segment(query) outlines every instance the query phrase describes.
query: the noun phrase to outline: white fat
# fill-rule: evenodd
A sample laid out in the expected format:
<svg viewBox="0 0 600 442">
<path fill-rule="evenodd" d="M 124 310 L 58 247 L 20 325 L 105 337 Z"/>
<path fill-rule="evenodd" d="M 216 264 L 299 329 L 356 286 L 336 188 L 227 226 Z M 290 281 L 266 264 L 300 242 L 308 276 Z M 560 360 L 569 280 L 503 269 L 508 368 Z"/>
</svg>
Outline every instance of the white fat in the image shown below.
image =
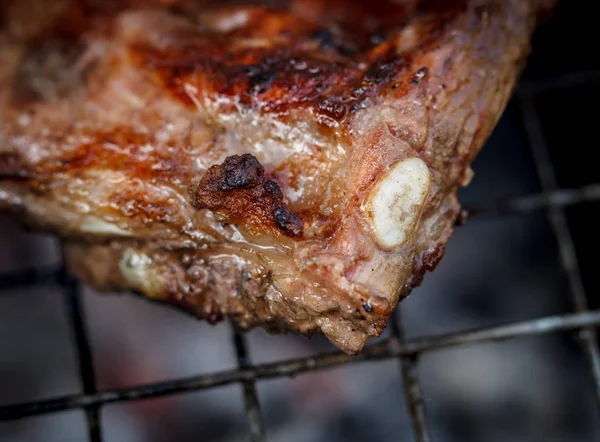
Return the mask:
<svg viewBox="0 0 600 442">
<path fill-rule="evenodd" d="M 83 218 L 80 225 L 80 230 L 84 232 L 89 233 L 109 235 L 128 236 L 132 236 L 131 232 L 122 229 L 118 226 L 114 224 L 105 221 L 99 218 L 91 216 L 88 216 Z"/>
<path fill-rule="evenodd" d="M 127 281 L 132 289 L 136 289 L 148 296 L 155 297 L 160 297 L 163 293 L 163 282 L 159 274 L 154 267 L 152 258 L 147 255 L 129 248 L 124 251 L 119 264 L 119 269 L 122 275 Z"/>
<path fill-rule="evenodd" d="M 379 180 L 369 195 L 363 209 L 373 229 L 376 239 L 380 246 L 389 249 L 399 247 L 412 237 L 429 190 L 430 182 L 430 173 L 426 164 L 420 158 L 409 158 L 396 163 L 391 166 L 386 176 Z"/>
<path fill-rule="evenodd" d="M 212 24 L 213 29 L 222 32 L 230 32 L 245 25 L 248 20 L 248 11 L 244 10 L 240 10 L 230 14 L 226 15 L 219 18 Z"/>
</svg>

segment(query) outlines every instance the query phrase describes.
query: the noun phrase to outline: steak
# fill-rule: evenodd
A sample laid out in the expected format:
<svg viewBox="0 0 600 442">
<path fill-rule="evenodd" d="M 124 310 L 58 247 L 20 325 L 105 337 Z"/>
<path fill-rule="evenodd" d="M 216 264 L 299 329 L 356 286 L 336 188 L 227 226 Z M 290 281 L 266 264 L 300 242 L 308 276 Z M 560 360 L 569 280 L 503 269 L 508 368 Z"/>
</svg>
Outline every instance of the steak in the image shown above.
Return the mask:
<svg viewBox="0 0 600 442">
<path fill-rule="evenodd" d="M 242 330 L 260 325 L 271 331 L 321 332 L 346 353 L 358 353 L 368 338 L 380 335 L 396 306 L 439 263 L 460 211 L 456 190 L 471 180 L 470 163 L 492 131 L 509 98 L 529 50 L 529 40 L 539 13 L 549 5 L 539 0 L 379 0 L 275 0 L 271 1 L 147 0 L 3 0 L 0 5 L 0 206 L 30 226 L 63 236 L 68 266 L 82 281 L 102 291 L 136 291 L 155 299 L 175 304 L 213 323 L 229 316 Z"/>
</svg>

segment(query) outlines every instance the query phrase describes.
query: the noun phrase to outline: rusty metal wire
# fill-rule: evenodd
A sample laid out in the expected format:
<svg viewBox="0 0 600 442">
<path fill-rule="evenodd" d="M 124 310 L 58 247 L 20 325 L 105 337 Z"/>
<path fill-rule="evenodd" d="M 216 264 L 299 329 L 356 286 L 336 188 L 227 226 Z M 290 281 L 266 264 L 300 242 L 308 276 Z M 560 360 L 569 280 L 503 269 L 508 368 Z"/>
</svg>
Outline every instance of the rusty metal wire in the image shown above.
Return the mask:
<svg viewBox="0 0 600 442">
<path fill-rule="evenodd" d="M 247 422 L 249 427 L 252 442 L 262 442 L 266 441 L 264 425 L 260 410 L 260 406 L 254 380 L 245 380 L 242 383 Z M 234 330 L 234 342 L 239 369 L 245 369 L 251 367 L 244 335 L 239 330 Z"/>
<path fill-rule="evenodd" d="M 47 284 L 59 285 L 64 290 L 76 350 L 82 387 L 82 393 L 23 403 L 0 406 L 0 421 L 12 420 L 37 415 L 73 409 L 83 409 L 86 413 L 89 441 L 96 442 L 102 441 L 102 429 L 99 423 L 99 414 L 102 406 L 113 403 L 128 402 L 197 390 L 209 389 L 237 383 L 242 386 L 247 421 L 252 441 L 261 442 L 267 440 L 255 383 L 263 379 L 273 379 L 346 364 L 395 359 L 399 360 L 404 383 L 404 389 L 416 442 L 430 442 L 426 414 L 418 379 L 418 357 L 423 353 L 442 348 L 486 341 L 494 341 L 576 330 L 588 360 L 597 398 L 600 405 L 600 358 L 595 328 L 600 327 L 600 311 L 589 311 L 573 243 L 566 221 L 564 207 L 600 200 L 600 183 L 576 189 L 558 189 L 554 168 L 549 156 L 539 119 L 532 102 L 533 94 L 566 87 L 600 81 L 600 73 L 585 73 L 521 86 L 521 100 L 525 127 L 534 156 L 543 191 L 539 194 L 514 197 L 467 209 L 469 219 L 513 215 L 525 215 L 538 210 L 545 210 L 559 246 L 561 263 L 569 279 L 571 297 L 575 313 L 541 318 L 487 328 L 468 330 L 455 333 L 407 339 L 399 317 L 394 317 L 391 324 L 393 335 L 385 341 L 366 347 L 359 356 L 349 356 L 341 352 L 325 353 L 306 358 L 279 361 L 274 363 L 252 365 L 243 334 L 234 331 L 232 339 L 238 362 L 237 369 L 113 390 L 96 391 L 94 369 L 84 313 L 80 303 L 80 286 L 66 274 L 65 269 L 36 269 L 0 276 L 0 293 Z"/>
<path fill-rule="evenodd" d="M 539 210 L 553 208 L 564 208 L 585 203 L 596 202 L 600 201 L 600 183 L 597 183 L 575 189 L 557 189 L 540 193 L 509 198 L 504 198 L 482 205 L 465 208 L 469 219 L 476 218 L 494 218 L 511 215 L 525 215 Z"/>
<path fill-rule="evenodd" d="M 582 279 L 573 239 L 568 227 L 566 214 L 563 207 L 555 206 L 549 206 L 545 211 L 559 246 L 561 264 L 568 278 L 570 290 L 570 295 L 574 310 L 578 312 L 588 311 L 588 303 Z M 555 191 L 558 187 L 555 170 L 546 144 L 539 117 L 535 109 L 531 96 L 525 96 L 520 99 L 526 131 L 533 154 L 537 171 L 542 187 L 546 191 Z M 596 331 L 592 328 L 583 328 L 578 333 L 585 353 L 589 363 L 597 404 L 600 410 L 600 350 L 598 343 Z"/>
<path fill-rule="evenodd" d="M 392 339 L 366 347 L 360 355 L 350 356 L 342 352 L 335 352 L 320 354 L 312 357 L 280 361 L 275 363 L 254 365 L 249 367 L 179 379 L 87 394 L 68 395 L 44 400 L 11 405 L 0 407 L 0 421 L 96 405 L 132 401 L 175 394 L 188 391 L 209 389 L 240 382 L 291 376 L 306 372 L 333 367 L 346 364 L 397 358 L 404 356 L 411 356 L 438 349 L 478 342 L 499 341 L 521 337 L 576 330 L 587 327 L 600 327 L 600 310 L 547 317 L 486 328 L 469 330 L 455 333 L 415 338 L 402 343 Z"/>
<path fill-rule="evenodd" d="M 409 412 L 413 426 L 413 430 L 416 442 L 429 442 L 430 440 L 426 420 L 426 416 L 423 398 L 418 379 L 417 368 L 417 360 L 418 354 L 401 356 L 401 368 L 405 392 L 406 393 Z M 401 312 L 397 312 L 392 318 L 391 325 L 394 336 L 401 345 L 406 343 L 405 330 L 400 315 Z"/>
<path fill-rule="evenodd" d="M 60 283 L 64 288 L 64 292 L 68 317 L 73 336 L 78 364 L 78 369 L 84 394 L 94 394 L 96 390 L 95 370 L 93 364 L 92 354 L 85 322 L 85 314 L 81 304 L 81 285 L 75 280 L 64 270 L 60 276 Z M 85 408 L 88 434 L 90 442 L 102 442 L 102 431 L 99 422 L 99 407 L 94 405 Z"/>
</svg>

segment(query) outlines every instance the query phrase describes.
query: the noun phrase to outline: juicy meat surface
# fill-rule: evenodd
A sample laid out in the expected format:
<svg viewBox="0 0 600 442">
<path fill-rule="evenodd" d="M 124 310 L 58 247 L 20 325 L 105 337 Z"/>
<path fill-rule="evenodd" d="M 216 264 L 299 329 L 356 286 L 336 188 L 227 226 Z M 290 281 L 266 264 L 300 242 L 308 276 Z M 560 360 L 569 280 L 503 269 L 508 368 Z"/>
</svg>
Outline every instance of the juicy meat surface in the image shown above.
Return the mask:
<svg viewBox="0 0 600 442">
<path fill-rule="evenodd" d="M 11 212 L 31 226 L 59 233 L 65 239 L 69 266 L 82 280 L 101 290 L 135 290 L 153 298 L 177 304 L 212 322 L 229 315 L 242 329 L 260 325 L 272 331 L 322 332 L 345 352 L 358 353 L 368 338 L 380 335 L 395 307 L 439 262 L 459 211 L 457 188 L 470 182 L 470 163 L 494 127 L 510 95 L 529 49 L 529 39 L 542 2 L 531 0 L 379 0 L 275 0 L 271 1 L 145 0 L 5 0 L 0 3 L 0 208 Z"/>
</svg>

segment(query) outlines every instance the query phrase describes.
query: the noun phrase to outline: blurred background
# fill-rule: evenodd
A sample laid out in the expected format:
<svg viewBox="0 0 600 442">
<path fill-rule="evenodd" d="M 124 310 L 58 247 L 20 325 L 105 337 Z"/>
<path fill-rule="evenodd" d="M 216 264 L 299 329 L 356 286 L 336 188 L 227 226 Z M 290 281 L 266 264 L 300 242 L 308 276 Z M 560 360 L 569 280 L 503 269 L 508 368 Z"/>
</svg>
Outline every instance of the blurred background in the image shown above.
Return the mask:
<svg viewBox="0 0 600 442">
<path fill-rule="evenodd" d="M 420 358 L 419 370 L 433 441 L 440 442 L 588 442 L 600 440 L 600 415 L 594 401 L 590 374 L 580 350 L 570 335 L 551 335 L 496 343 L 471 345 L 427 353 Z M 567 281 L 560 268 L 557 246 L 543 211 L 525 216 L 515 215 L 498 218 L 476 218 L 457 230 L 438 269 L 400 306 L 409 336 L 443 333 L 571 311 Z M 236 364 L 230 328 L 225 322 L 214 327 L 173 310 L 130 295 L 100 295 L 86 289 L 83 301 L 88 317 L 99 390 L 116 388 L 235 368 Z M 346 366 L 257 384 L 269 440 L 290 442 L 323 441 L 394 441 L 413 440 L 397 360 Z M 598 24 L 592 1 L 562 1 L 552 20 L 538 30 L 523 82 L 528 83 L 575 74 L 579 79 L 560 88 L 538 93 L 534 100 L 556 166 L 560 187 L 573 188 L 600 181 L 597 162 L 596 98 L 600 98 L 600 57 L 595 56 Z M 55 286 L 0 293 L 0 405 L 80 392 L 81 388 L 72 337 L 66 318 L 65 297 Z M 101 420 L 106 442 L 247 441 L 248 433 L 244 417 L 241 386 L 234 386 L 103 407 Z M 475 180 L 461 195 L 464 205 L 476 206 L 499 198 L 541 192 L 517 103 L 513 100 L 474 166 Z M 28 233 L 6 218 L 0 218 L 0 274 L 35 266 L 45 267 L 59 262 L 57 242 L 51 237 Z M 69 411 L 0 424 L 0 441 L 21 442 L 86 441 L 85 419 L 82 411 Z M 600 235 L 597 229 L 600 203 L 589 203 L 567 209 L 569 225 L 574 238 L 587 292 L 594 295 L 600 291 L 599 263 Z M 270 336 L 259 329 L 247 334 L 253 364 L 311 355 L 334 348 L 321 337 L 310 339 L 293 336 Z M 599 308 L 600 297 L 589 296 L 592 307 Z"/>
</svg>

